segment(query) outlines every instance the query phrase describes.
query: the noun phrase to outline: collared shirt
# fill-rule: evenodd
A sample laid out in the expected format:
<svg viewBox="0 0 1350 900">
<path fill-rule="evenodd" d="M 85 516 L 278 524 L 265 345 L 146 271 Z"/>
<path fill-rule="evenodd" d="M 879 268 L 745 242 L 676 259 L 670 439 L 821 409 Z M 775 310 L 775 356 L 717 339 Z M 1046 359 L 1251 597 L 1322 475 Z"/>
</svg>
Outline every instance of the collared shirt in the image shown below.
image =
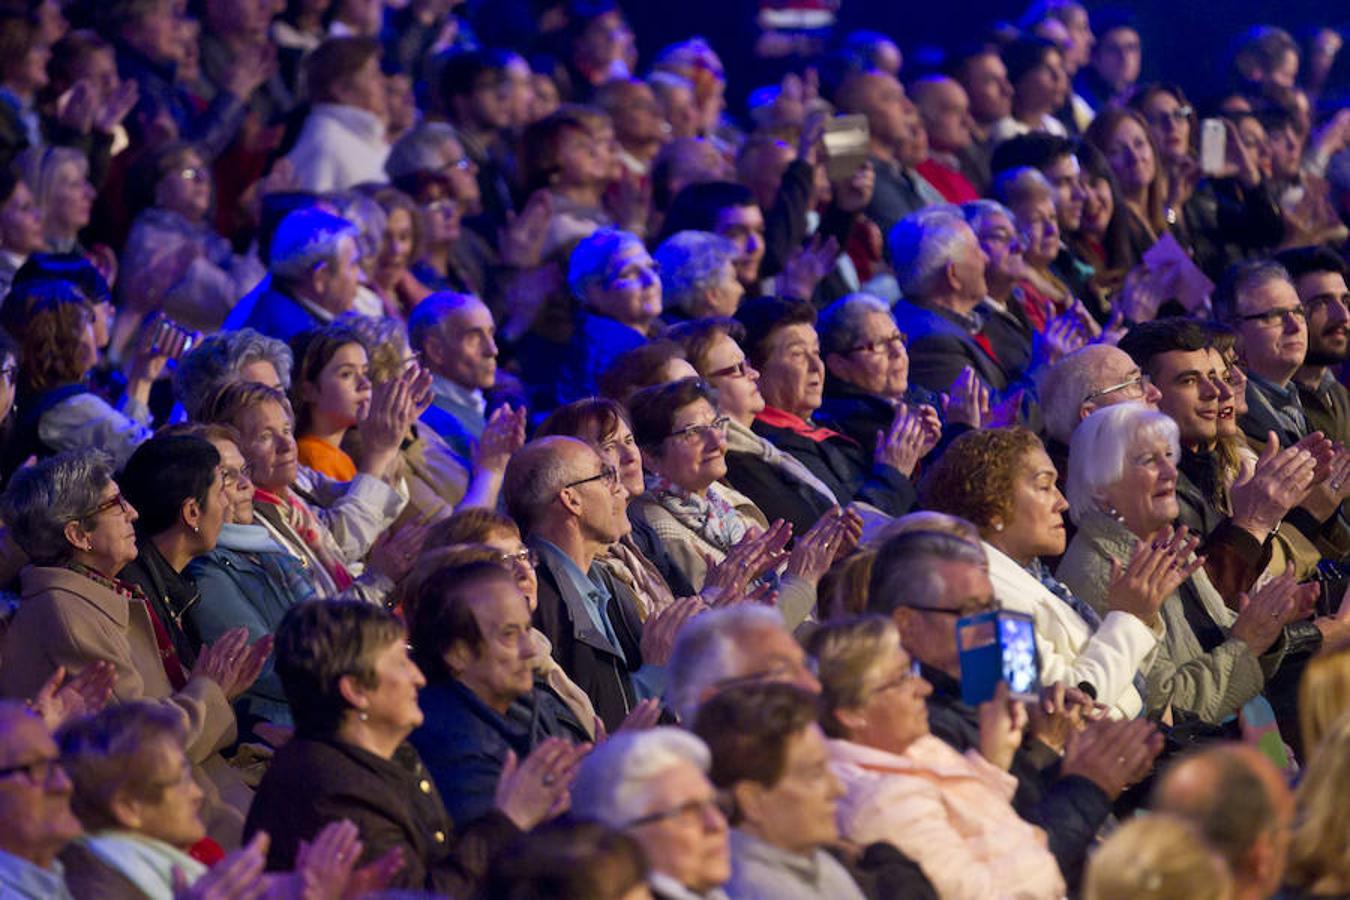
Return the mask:
<svg viewBox="0 0 1350 900">
<path fill-rule="evenodd" d="M 0 850 L 0 896 L 7 899 L 14 897 L 26 900 L 74 900 L 64 881 L 64 870 L 59 860 L 53 860 L 50 868 L 42 868 L 25 859 Z"/>
<path fill-rule="evenodd" d="M 608 608 L 612 595 L 601 579 L 592 577 L 581 569 L 564 551 L 545 539 L 536 538 L 538 549 L 552 558 L 559 574 L 569 580 L 576 591 L 583 598 L 587 612 L 594 626 L 609 642 L 615 655 L 626 660 L 626 656 L 608 615 Z"/>
<path fill-rule="evenodd" d="M 1308 430 L 1307 422 L 1300 398 L 1297 384 L 1292 380 L 1282 387 L 1252 371 L 1248 370 L 1247 375 L 1250 384 L 1265 396 L 1276 418 L 1286 429 L 1301 436 L 1306 435 Z"/>
<path fill-rule="evenodd" d="M 663 900 L 727 900 L 727 895 L 722 888 L 714 888 L 702 894 L 697 893 L 684 885 L 675 878 L 662 872 L 651 872 L 648 881 L 654 896 Z"/>
<path fill-rule="evenodd" d="M 729 895 L 739 900 L 770 900 L 774 898 L 837 900 L 863 900 L 864 896 L 855 881 L 843 866 L 820 848 L 806 855 L 785 850 L 735 828 L 730 835 L 732 858 L 732 876 L 726 887 Z"/>
<path fill-rule="evenodd" d="M 486 414 L 486 400 L 481 390 L 467 388 L 439 374 L 433 374 L 432 381 L 432 387 L 434 395 L 446 397 L 453 405 L 477 410 L 480 417 Z"/>
</svg>

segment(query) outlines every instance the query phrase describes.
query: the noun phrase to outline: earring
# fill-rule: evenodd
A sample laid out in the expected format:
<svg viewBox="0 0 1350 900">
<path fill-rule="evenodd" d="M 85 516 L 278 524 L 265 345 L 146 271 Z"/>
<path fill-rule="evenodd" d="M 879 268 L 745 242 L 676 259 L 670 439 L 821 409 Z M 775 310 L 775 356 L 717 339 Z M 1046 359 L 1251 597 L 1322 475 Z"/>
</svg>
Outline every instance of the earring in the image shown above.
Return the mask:
<svg viewBox="0 0 1350 900">
<path fill-rule="evenodd" d="M 200 530 L 199 526 L 195 525 L 194 524 L 193 529 L 194 534 L 199 534 Z"/>
<path fill-rule="evenodd" d="M 1004 530 L 1004 526 L 1003 522 L 999 521 L 993 524 L 993 528 L 995 532 L 1001 532 Z"/>
<path fill-rule="evenodd" d="M 361 710 L 358 714 L 358 719 L 362 722 L 367 722 L 369 719 L 369 715 L 365 710 Z"/>
</svg>

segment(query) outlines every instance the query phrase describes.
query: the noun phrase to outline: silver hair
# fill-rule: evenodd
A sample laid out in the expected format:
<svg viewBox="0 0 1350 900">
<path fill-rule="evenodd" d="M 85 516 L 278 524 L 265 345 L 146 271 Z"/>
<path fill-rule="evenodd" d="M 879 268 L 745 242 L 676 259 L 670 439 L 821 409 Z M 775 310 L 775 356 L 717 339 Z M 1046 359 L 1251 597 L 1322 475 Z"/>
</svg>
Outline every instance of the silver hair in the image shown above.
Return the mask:
<svg viewBox="0 0 1350 900">
<path fill-rule="evenodd" d="M 711 754 L 705 743 L 692 733 L 676 727 L 664 726 L 640 731 L 621 731 L 599 744 L 583 759 L 571 788 L 571 814 L 578 818 L 602 823 L 612 828 L 623 829 L 636 819 L 649 813 L 649 799 L 656 782 L 672 770 L 689 764 L 705 774 L 710 770 Z"/>
<path fill-rule="evenodd" d="M 569 481 L 583 476 L 563 451 L 567 443 L 573 443 L 595 454 L 586 443 L 575 438 L 557 435 L 535 439 L 511 455 L 503 478 L 502 499 L 507 511 L 520 527 L 522 532 L 528 534 L 543 513 Z"/>
<path fill-rule="evenodd" d="M 666 700 L 686 725 L 692 724 L 704 695 L 720 681 L 733 676 L 744 667 L 745 656 L 743 638 L 751 632 L 769 630 L 785 631 L 782 615 L 772 608 L 760 606 L 735 606 L 702 613 L 685 624 L 679 633 L 668 664 L 669 677 Z"/>
<path fill-rule="evenodd" d="M 912 605 L 930 605 L 942 599 L 946 591 L 946 582 L 937 568 L 940 562 L 963 562 L 987 570 L 987 558 L 981 545 L 948 532 L 919 529 L 896 534 L 878 546 L 868 591 L 867 612 L 891 616 L 897 608 Z"/>
<path fill-rule="evenodd" d="M 584 303 L 590 290 L 594 285 L 608 282 L 616 273 L 613 269 L 614 259 L 621 253 L 635 246 L 645 250 L 641 240 L 630 232 L 612 228 L 601 228 L 581 240 L 572 251 L 568 261 L 567 282 L 573 296 Z"/>
<path fill-rule="evenodd" d="M 997 179 L 993 187 L 993 193 L 1009 208 L 1017 206 L 1025 202 L 1035 202 L 1053 197 L 1053 188 L 1044 174 L 1034 167 L 1023 166 L 1002 173 Z"/>
<path fill-rule="evenodd" d="M 978 233 L 988 219 L 995 215 L 1002 215 L 1007 219 L 1010 225 L 1015 228 L 1015 216 L 1006 206 L 995 200 L 982 198 L 961 204 L 960 209 L 972 229 Z"/>
<path fill-rule="evenodd" d="M 880 314 L 893 319 L 891 308 L 881 299 L 871 294 L 859 292 L 846 295 L 833 302 L 822 311 L 817 326 L 822 354 L 842 353 L 857 345 L 861 338 L 864 323 L 870 316 Z"/>
<path fill-rule="evenodd" d="M 280 340 L 263 335 L 250 327 L 236 331 L 224 331 L 208 336 L 179 360 L 173 379 L 174 397 L 186 410 L 190 421 L 200 421 L 206 404 L 224 384 L 237 380 L 242 369 L 256 362 L 269 362 L 275 368 L 283 389 L 288 391 L 293 357 L 288 346 Z"/>
<path fill-rule="evenodd" d="M 49 208 L 57 171 L 63 165 L 69 163 L 74 164 L 80 169 L 83 178 L 89 175 L 89 164 L 86 155 L 73 148 L 59 145 L 29 147 L 15 161 L 16 170 L 34 196 L 38 206 L 45 210 Z"/>
<path fill-rule="evenodd" d="M 1081 523 L 1088 514 L 1097 508 L 1103 491 L 1120 480 L 1124 472 L 1126 458 L 1136 440 L 1160 437 L 1167 441 L 1175 458 L 1179 457 L 1179 428 L 1170 417 L 1139 403 L 1132 402 L 1114 405 L 1092 412 L 1073 432 L 1070 449 L 1066 495 L 1070 505 L 1070 514 L 1075 523 Z"/>
<path fill-rule="evenodd" d="M 1075 430 L 1082 419 L 1082 407 L 1088 396 L 1094 392 L 1108 386 L 1102 377 L 1102 362 L 1114 352 L 1124 353 L 1117 348 L 1102 344 L 1090 344 L 1064 357 L 1052 365 L 1041 370 L 1037 379 L 1037 386 L 1047 435 L 1067 446 Z"/>
<path fill-rule="evenodd" d="M 733 261 L 738 254 L 735 244 L 727 238 L 708 232 L 685 230 L 677 233 L 666 239 L 655 251 L 654 257 L 661 274 L 663 289 L 663 302 L 691 314 L 695 303 L 700 294 L 715 287 L 723 275 L 727 263 Z"/>
<path fill-rule="evenodd" d="M 427 338 L 438 331 L 446 320 L 475 303 L 481 304 L 482 300 L 471 294 L 466 294 L 449 291 L 441 291 L 429 295 L 417 304 L 408 316 L 408 336 L 410 348 L 420 353 L 424 351 Z"/>
<path fill-rule="evenodd" d="M 394 143 L 385 164 L 386 174 L 392 179 L 398 179 L 424 172 L 439 172 L 445 169 L 447 161 L 444 149 L 447 143 L 452 140 L 459 141 L 459 136 L 453 126 L 443 122 L 424 122 L 417 124 Z"/>
<path fill-rule="evenodd" d="M 358 233 L 356 238 L 361 257 L 365 259 L 374 259 L 378 254 L 388 222 L 388 215 L 382 206 L 369 194 L 356 190 L 350 190 L 331 193 L 325 196 L 325 200 L 336 208 L 339 214 L 354 225 Z"/>
<path fill-rule="evenodd" d="M 95 448 L 68 452 L 48 458 L 16 472 L 0 501 L 0 517 L 9 527 L 16 542 L 35 564 L 46 566 L 62 564 L 70 559 L 74 549 L 65 536 L 64 529 L 69 522 L 77 521 L 99 505 L 104 490 L 113 479 L 110 457 Z"/>
<path fill-rule="evenodd" d="M 660 100 L 666 92 L 683 89 L 693 92 L 694 88 L 692 81 L 671 71 L 654 71 L 647 77 L 646 81 Z"/>
<path fill-rule="evenodd" d="M 892 227 L 888 237 L 888 247 L 896 277 L 903 296 L 909 300 L 920 301 L 935 289 L 935 281 L 969 236 L 970 230 L 958 207 L 949 204 L 925 208 L 903 218 Z"/>
<path fill-rule="evenodd" d="M 361 237 L 357 227 L 346 219 L 315 207 L 309 207 L 293 211 L 284 217 L 279 225 L 271 243 L 269 271 L 276 277 L 285 281 L 297 281 L 305 277 L 319 265 L 333 263 L 337 256 L 341 240 L 347 237 L 360 243 Z"/>
</svg>

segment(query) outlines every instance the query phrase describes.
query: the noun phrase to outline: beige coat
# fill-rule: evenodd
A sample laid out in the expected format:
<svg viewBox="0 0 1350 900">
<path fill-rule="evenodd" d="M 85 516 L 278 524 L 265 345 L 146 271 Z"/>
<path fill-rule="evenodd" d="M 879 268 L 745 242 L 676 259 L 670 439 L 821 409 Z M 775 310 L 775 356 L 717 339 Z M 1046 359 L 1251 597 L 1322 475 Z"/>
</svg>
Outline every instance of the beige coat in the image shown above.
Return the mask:
<svg viewBox="0 0 1350 900">
<path fill-rule="evenodd" d="M 173 691 L 159 655 L 149 614 L 143 602 L 132 600 L 68 568 L 29 566 L 22 571 L 22 601 L 5 635 L 0 667 L 0 695 L 20 699 L 31 698 L 59 665 L 74 673 L 95 661 L 106 660 L 117 668 L 112 702 L 155 701 L 182 714 L 188 753 L 208 798 L 202 814 L 213 837 L 226 846 L 237 844 L 251 794 L 218 752 L 235 741 L 236 723 L 232 707 L 215 681 L 201 676 L 192 677 L 181 691 Z"/>
</svg>

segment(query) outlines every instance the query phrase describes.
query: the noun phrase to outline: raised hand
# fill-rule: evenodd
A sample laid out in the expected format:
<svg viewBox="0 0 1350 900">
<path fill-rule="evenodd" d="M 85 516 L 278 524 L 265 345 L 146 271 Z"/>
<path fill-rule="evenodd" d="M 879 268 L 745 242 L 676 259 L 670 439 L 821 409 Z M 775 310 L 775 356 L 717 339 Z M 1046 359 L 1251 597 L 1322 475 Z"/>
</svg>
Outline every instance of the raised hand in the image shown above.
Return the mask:
<svg viewBox="0 0 1350 900">
<path fill-rule="evenodd" d="M 354 866 L 360 858 L 364 848 L 357 826 L 348 819 L 328 823 L 315 837 L 313 842 L 301 841 L 296 855 L 295 876 L 299 883 L 299 900 L 326 900 L 343 896 Z"/>
<path fill-rule="evenodd" d="M 998 682 L 994 697 L 978 707 L 979 726 L 979 747 L 981 755 L 993 765 L 1005 771 L 1010 768 L 1015 752 L 1021 745 L 1023 732 L 1028 722 L 1028 715 L 1023 703 L 1009 698 L 1009 688 L 1006 682 Z"/>
<path fill-rule="evenodd" d="M 1317 626 L 1323 637 L 1323 646 L 1330 648 L 1335 648 L 1343 646 L 1350 642 L 1350 586 L 1342 597 L 1337 611 L 1334 615 L 1318 617 L 1312 623 Z"/>
<path fill-rule="evenodd" d="M 503 475 L 510 458 L 525 443 L 526 411 L 523 406 L 517 409 L 504 405 L 495 409 L 489 418 L 483 433 L 474 449 L 472 462 L 475 471 L 488 471 Z"/>
<path fill-rule="evenodd" d="M 386 577 L 396 583 L 400 582 L 411 570 L 424 547 L 431 528 L 431 524 L 417 521 L 408 521 L 397 528 L 384 532 L 373 544 L 368 556 L 370 570 Z"/>
<path fill-rule="evenodd" d="M 1266 652 L 1280 636 L 1285 625 L 1304 615 L 1303 590 L 1294 578 L 1292 563 L 1283 574 L 1269 581 L 1251 595 L 1240 594 L 1238 617 L 1229 630 L 1230 637 L 1244 641 L 1257 657 Z"/>
<path fill-rule="evenodd" d="M 565 811 L 570 803 L 570 787 L 582 758 L 590 751 L 592 744 L 571 745 L 565 739 L 553 737 L 540 744 L 519 764 L 514 751 L 509 751 L 495 792 L 495 806 L 524 832 L 530 830 L 542 822 Z"/>
<path fill-rule="evenodd" d="M 273 647 L 274 639 L 272 635 L 265 635 L 250 646 L 248 642 L 248 630 L 240 626 L 228 631 L 213 643 L 206 646 L 198 657 L 191 674 L 208 678 L 216 682 L 228 700 L 233 701 L 250 688 L 260 674 Z"/>
<path fill-rule="evenodd" d="M 976 429 L 981 427 L 984 420 L 989 414 L 989 392 L 971 366 L 965 366 L 946 393 L 942 395 L 943 411 L 947 421 L 954 424 L 965 424 Z"/>
<path fill-rule="evenodd" d="M 1147 776 L 1164 745 L 1164 739 L 1154 723 L 1145 718 L 1121 721 L 1105 719 L 1089 723 L 1083 730 L 1069 736 L 1061 768 L 1061 778 L 1075 775 L 1092 781 L 1114 800 L 1129 786 L 1137 783 Z"/>
<path fill-rule="evenodd" d="M 75 676 L 67 678 L 65 666 L 58 666 L 29 704 L 30 708 L 41 717 L 48 730 L 53 732 L 66 722 L 99 712 L 109 702 L 116 679 L 116 669 L 112 663 L 100 660 L 87 665 Z"/>
<path fill-rule="evenodd" d="M 1132 614 L 1146 624 L 1154 622 L 1164 601 L 1204 564 L 1204 557 L 1191 558 L 1199 543 L 1199 536 L 1189 536 L 1187 527 L 1183 525 L 1174 532 L 1170 525 L 1150 536 L 1149 541 L 1137 541 L 1130 560 L 1124 567 L 1117 560 L 1112 560 L 1112 572 L 1107 600 L 1108 608 Z"/>
<path fill-rule="evenodd" d="M 839 550 L 847 540 L 852 526 L 848 522 L 848 513 L 836 506 L 824 514 L 809 531 L 797 538 L 788 560 L 786 572 L 814 586 L 833 563 Z"/>
<path fill-rule="evenodd" d="M 94 110 L 92 124 L 95 129 L 106 134 L 118 127 L 135 106 L 139 99 L 139 84 L 134 78 L 128 78 L 121 81 L 116 89 L 107 94 L 102 104 Z"/>
<path fill-rule="evenodd" d="M 1262 541 L 1306 494 L 1314 479 L 1317 460 L 1311 452 L 1296 446 L 1281 451 L 1274 431 L 1268 433 L 1267 445 L 1255 464 L 1246 463 L 1229 492 L 1234 523 L 1248 531 Z"/>
<path fill-rule="evenodd" d="M 1079 689 L 1058 683 L 1042 688 L 1040 701 L 1027 705 L 1028 719 L 1027 729 L 1031 736 L 1058 752 L 1062 751 L 1069 736 L 1078 731 L 1097 714 L 1098 707 L 1091 698 Z"/>
<path fill-rule="evenodd" d="M 506 224 L 498 233 L 499 254 L 504 265 L 519 269 L 529 269 L 538 266 L 541 262 L 549 224 L 553 215 L 552 195 L 546 190 L 541 189 L 532 194 L 519 216 L 508 210 Z"/>
<path fill-rule="evenodd" d="M 640 647 L 644 664 L 663 665 L 669 661 L 679 629 L 691 618 L 709 608 L 701 596 L 695 595 L 679 599 L 662 611 L 651 616 L 643 624 Z"/>
<path fill-rule="evenodd" d="M 787 260 L 777 279 L 779 295 L 800 299 L 810 299 L 820 281 L 832 270 L 840 253 L 838 241 L 832 236 L 824 240 L 817 234 L 809 243 L 797 249 Z"/>
<path fill-rule="evenodd" d="M 173 871 L 174 893 L 175 900 L 256 900 L 268 894 L 268 884 L 264 871 L 269 843 L 267 832 L 258 832 L 246 846 L 229 854 L 209 869 L 190 885 L 181 869 L 175 867 Z"/>
<path fill-rule="evenodd" d="M 921 458 L 932 446 L 928 440 L 930 435 L 923 418 L 920 414 L 912 414 L 906 404 L 900 404 L 897 408 L 890 428 L 886 432 L 878 431 L 874 460 L 897 470 L 907 477 L 911 477 Z"/>
<path fill-rule="evenodd" d="M 762 578 L 767 572 L 775 570 L 787 557 L 785 548 L 792 535 L 792 525 L 784 520 L 777 520 L 765 531 L 752 530 L 731 547 L 722 561 L 718 562 L 705 555 L 707 569 L 700 595 L 710 607 L 730 606 L 743 601 L 750 585 Z"/>
<path fill-rule="evenodd" d="M 874 194 L 876 178 L 875 170 L 870 161 L 866 161 L 851 177 L 832 182 L 832 187 L 835 205 L 844 211 L 854 213 L 863 211 L 870 204 Z"/>
</svg>

